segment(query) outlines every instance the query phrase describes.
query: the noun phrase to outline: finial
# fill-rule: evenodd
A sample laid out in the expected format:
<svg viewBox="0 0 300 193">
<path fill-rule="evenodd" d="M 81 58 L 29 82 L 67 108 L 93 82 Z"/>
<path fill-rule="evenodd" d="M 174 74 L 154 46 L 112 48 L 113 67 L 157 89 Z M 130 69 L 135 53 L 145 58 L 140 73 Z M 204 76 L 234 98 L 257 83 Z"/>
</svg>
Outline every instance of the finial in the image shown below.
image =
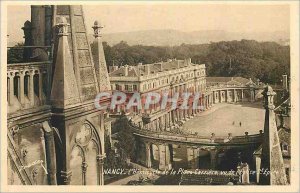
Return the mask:
<svg viewBox="0 0 300 193">
<path fill-rule="evenodd" d="M 264 97 L 264 101 L 265 105 L 264 103 L 265 108 L 272 109 L 274 109 L 275 108 L 273 99 L 276 94 L 273 90 L 271 86 L 267 85 L 262 93 L 262 94 Z"/>
<path fill-rule="evenodd" d="M 94 22 L 94 26 L 92 27 L 94 30 L 94 36 L 95 38 L 100 37 L 101 37 L 101 36 L 100 32 L 102 28 L 104 28 L 97 20 Z"/>
<path fill-rule="evenodd" d="M 59 17 L 57 20 L 58 22 L 56 26 L 58 27 L 58 35 L 61 36 L 68 36 L 68 26 L 70 26 L 70 25 L 67 21 L 65 17 Z"/>
</svg>

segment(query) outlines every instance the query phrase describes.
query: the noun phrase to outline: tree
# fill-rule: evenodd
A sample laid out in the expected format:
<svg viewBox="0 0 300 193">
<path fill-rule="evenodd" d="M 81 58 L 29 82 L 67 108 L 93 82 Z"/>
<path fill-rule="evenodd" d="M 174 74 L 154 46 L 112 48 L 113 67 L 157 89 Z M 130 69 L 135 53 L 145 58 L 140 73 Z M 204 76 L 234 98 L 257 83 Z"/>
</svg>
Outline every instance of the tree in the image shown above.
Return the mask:
<svg viewBox="0 0 300 193">
<path fill-rule="evenodd" d="M 116 123 L 116 127 L 118 128 L 118 132 L 117 136 L 118 142 L 118 146 L 120 150 L 121 155 L 124 159 L 125 160 L 128 158 L 135 160 L 135 139 L 134 137 L 132 128 L 130 127 L 128 119 L 124 113 L 123 113 Z"/>
</svg>

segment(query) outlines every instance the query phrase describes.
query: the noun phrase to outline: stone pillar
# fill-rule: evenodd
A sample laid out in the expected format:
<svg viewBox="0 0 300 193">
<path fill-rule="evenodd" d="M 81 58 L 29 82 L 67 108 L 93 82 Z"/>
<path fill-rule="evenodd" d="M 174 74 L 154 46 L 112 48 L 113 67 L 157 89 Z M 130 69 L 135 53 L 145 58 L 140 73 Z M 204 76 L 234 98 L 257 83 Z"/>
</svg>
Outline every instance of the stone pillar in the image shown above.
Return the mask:
<svg viewBox="0 0 300 193">
<path fill-rule="evenodd" d="M 152 146 L 148 143 L 145 143 L 146 149 L 146 167 L 151 168 L 152 167 L 151 156 L 151 147 L 149 146 Z"/>
<path fill-rule="evenodd" d="M 255 159 L 256 173 L 256 183 L 259 183 L 260 170 L 261 164 L 261 159 L 259 155 L 255 155 Z"/>
<path fill-rule="evenodd" d="M 234 102 L 237 102 L 237 94 L 236 89 L 233 90 Z"/>
<path fill-rule="evenodd" d="M 48 179 L 48 185 L 57 185 L 56 170 L 56 160 L 54 159 L 52 159 L 56 157 L 55 147 L 55 143 L 54 138 L 53 131 L 50 127 L 47 121 L 46 121 L 42 123 L 44 136 L 45 146 L 46 161 L 47 165 Z"/>
<path fill-rule="evenodd" d="M 49 46 L 51 45 L 52 35 L 52 9 L 50 5 L 44 5 L 45 11 L 45 46 Z"/>
<path fill-rule="evenodd" d="M 241 97 L 242 101 L 244 97 L 244 91 L 245 90 L 241 89 Z"/>
<path fill-rule="evenodd" d="M 158 146 L 159 150 L 159 170 L 169 170 L 170 166 L 169 167 L 170 161 L 170 153 L 169 148 L 167 144 L 161 144 Z"/>
<path fill-rule="evenodd" d="M 9 104 L 12 105 L 14 96 L 14 76 L 10 76 L 9 82 L 10 80 L 9 87 L 10 85 L 9 90 L 9 97 L 8 95 L 9 99 Z"/>
<path fill-rule="evenodd" d="M 226 90 L 226 100 L 224 101 L 229 102 L 229 90 Z"/>
<path fill-rule="evenodd" d="M 104 156 L 102 155 L 97 155 L 97 161 L 98 173 L 97 171 L 98 179 L 98 185 L 104 185 L 104 176 L 103 172 Z"/>
<path fill-rule="evenodd" d="M 85 161 L 83 161 L 81 166 L 82 168 L 82 185 L 86 185 L 86 174 L 88 165 L 87 164 Z"/>
<path fill-rule="evenodd" d="M 165 145 L 166 149 L 166 169 L 168 170 L 172 169 L 171 160 L 171 154 L 170 149 L 168 144 Z"/>
<path fill-rule="evenodd" d="M 217 158 L 218 154 L 217 153 L 217 149 L 211 149 L 210 152 L 211 165 L 211 169 L 214 170 L 216 169 L 217 163 Z"/>
<path fill-rule="evenodd" d="M 250 101 L 253 102 L 255 101 L 255 94 L 253 89 L 251 89 L 250 92 Z"/>
<path fill-rule="evenodd" d="M 196 148 L 191 147 L 187 147 L 187 156 L 188 164 L 188 168 L 195 169 L 197 169 L 199 166 L 199 150 Z"/>
<path fill-rule="evenodd" d="M 24 93 L 24 73 L 22 73 L 24 72 L 20 73 L 19 86 L 20 88 L 19 90 L 20 94 L 19 92 L 20 99 L 19 97 L 20 101 L 20 102 L 23 106 L 24 102 L 24 96 L 25 98 Z"/>
<path fill-rule="evenodd" d="M 33 107 L 35 103 L 34 102 L 34 77 L 33 79 L 34 75 L 34 71 L 33 70 L 30 74 L 29 81 L 29 94 L 28 92 L 29 96 L 30 103 Z"/>
<path fill-rule="evenodd" d="M 168 126 L 168 114 L 165 114 L 164 117 L 164 130 L 167 130 Z"/>
<path fill-rule="evenodd" d="M 43 74 L 42 70 L 40 70 L 39 75 L 39 98 L 42 105 L 44 101 L 43 100 L 43 80 L 42 82 L 43 78 Z"/>
</svg>

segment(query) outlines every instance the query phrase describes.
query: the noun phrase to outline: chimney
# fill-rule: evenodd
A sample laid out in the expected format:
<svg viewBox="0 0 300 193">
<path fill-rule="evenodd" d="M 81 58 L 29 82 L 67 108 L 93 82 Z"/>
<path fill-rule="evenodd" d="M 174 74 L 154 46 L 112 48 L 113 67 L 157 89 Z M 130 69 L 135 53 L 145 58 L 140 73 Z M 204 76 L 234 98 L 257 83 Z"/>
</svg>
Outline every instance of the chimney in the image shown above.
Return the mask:
<svg viewBox="0 0 300 193">
<path fill-rule="evenodd" d="M 124 68 L 124 76 L 128 76 L 128 67 L 129 69 L 128 65 L 125 65 Z"/>
<path fill-rule="evenodd" d="M 283 87 L 284 89 L 288 90 L 288 84 L 287 75 L 282 75 L 282 79 Z"/>
<path fill-rule="evenodd" d="M 163 71 L 163 63 L 161 61 L 160 66 L 160 71 Z"/>
<path fill-rule="evenodd" d="M 150 73 L 150 66 L 149 65 L 145 65 L 145 71 L 146 75 L 149 75 Z"/>
</svg>

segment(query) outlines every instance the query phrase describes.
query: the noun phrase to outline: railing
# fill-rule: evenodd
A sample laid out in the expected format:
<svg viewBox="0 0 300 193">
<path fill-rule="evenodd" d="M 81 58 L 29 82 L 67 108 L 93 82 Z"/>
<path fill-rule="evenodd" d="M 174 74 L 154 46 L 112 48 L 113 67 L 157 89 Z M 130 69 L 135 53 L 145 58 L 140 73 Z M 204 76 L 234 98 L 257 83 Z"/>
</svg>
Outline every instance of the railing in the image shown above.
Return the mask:
<svg viewBox="0 0 300 193">
<path fill-rule="evenodd" d="M 13 138 L 10 133 L 7 134 L 8 148 L 8 158 L 11 160 L 16 172 L 17 173 L 19 178 L 23 185 L 32 185 L 33 183 L 30 177 L 29 173 L 27 169 L 22 169 L 22 168 L 24 165 L 23 161 L 20 156 L 19 154 L 17 145 L 14 142 Z"/>
<path fill-rule="evenodd" d="M 50 94 L 50 86 L 51 62 L 35 62 L 25 63 L 11 64 L 7 65 L 7 95 L 8 109 L 8 113 L 12 113 L 20 110 L 32 108 L 38 106 L 44 105 L 46 104 Z"/>
<path fill-rule="evenodd" d="M 134 125 L 130 124 L 130 125 L 133 130 L 135 134 L 135 135 L 147 138 L 150 138 L 158 140 L 163 140 L 176 142 L 193 143 L 197 143 L 209 145 L 223 144 L 234 145 L 247 144 L 254 143 L 258 143 L 262 142 L 263 133 L 251 135 L 239 136 L 233 136 L 229 138 L 224 136 L 225 137 L 219 136 L 221 137 L 212 138 L 208 136 L 204 136 L 183 134 L 179 134 L 171 132 L 161 131 L 162 132 L 157 132 L 149 130 L 139 129 L 137 125 Z"/>
</svg>

